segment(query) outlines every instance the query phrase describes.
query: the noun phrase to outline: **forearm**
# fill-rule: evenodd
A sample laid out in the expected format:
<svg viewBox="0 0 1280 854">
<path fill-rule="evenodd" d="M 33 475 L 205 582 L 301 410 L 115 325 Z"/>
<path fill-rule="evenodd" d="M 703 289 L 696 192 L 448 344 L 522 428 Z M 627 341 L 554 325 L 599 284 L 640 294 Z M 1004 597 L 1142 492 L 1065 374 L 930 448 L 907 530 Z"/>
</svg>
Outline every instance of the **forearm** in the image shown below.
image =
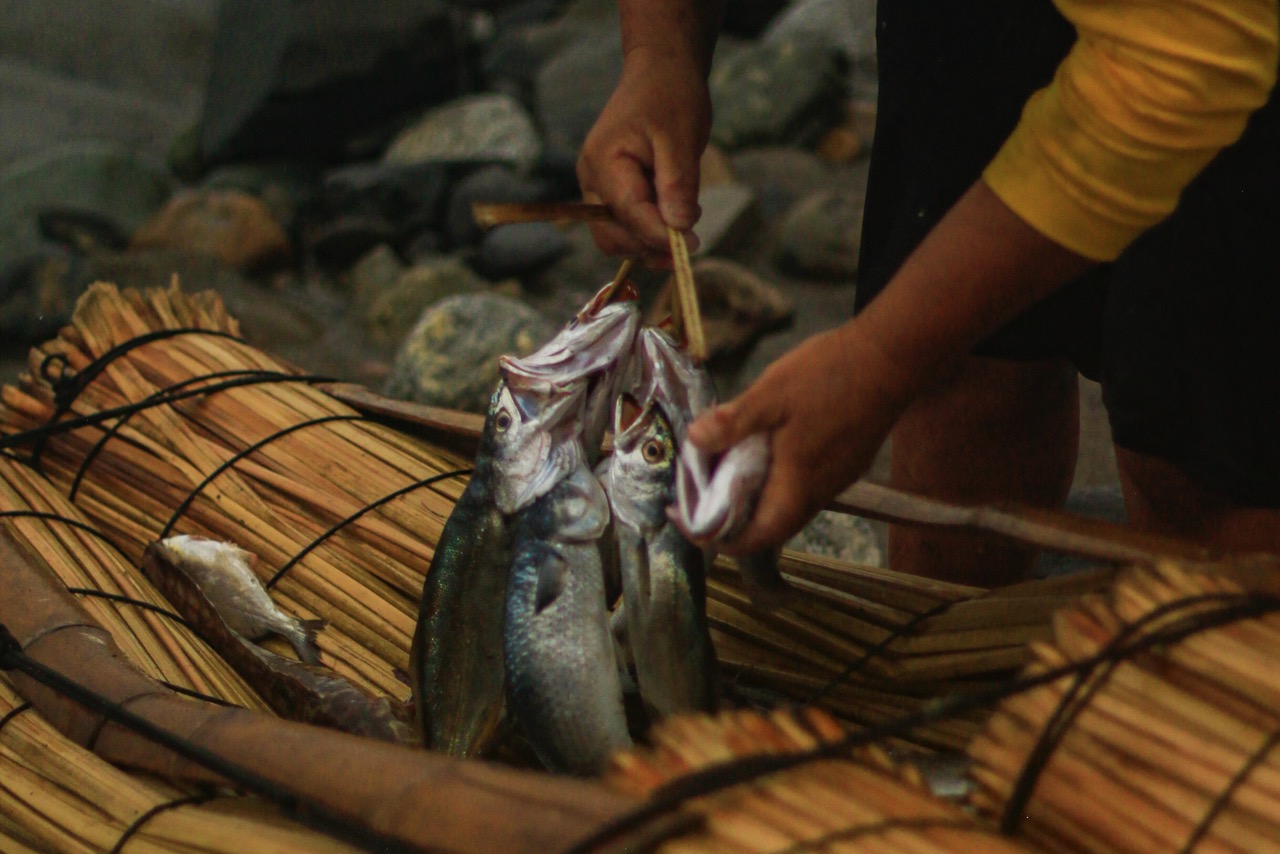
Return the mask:
<svg viewBox="0 0 1280 854">
<path fill-rule="evenodd" d="M 1091 267 L 1094 263 L 1040 234 L 1014 213 L 980 180 L 959 200 L 904 263 L 885 288 L 859 315 L 842 327 L 842 334 L 855 336 L 875 347 L 884 357 L 884 383 L 896 397 L 909 398 L 921 390 L 981 340 L 1018 314 Z"/>
<path fill-rule="evenodd" d="M 690 59 L 706 75 L 709 71 L 713 52 L 724 12 L 725 0 L 620 0 L 621 33 L 624 57 L 639 49 L 649 50 L 658 54 Z"/>
</svg>

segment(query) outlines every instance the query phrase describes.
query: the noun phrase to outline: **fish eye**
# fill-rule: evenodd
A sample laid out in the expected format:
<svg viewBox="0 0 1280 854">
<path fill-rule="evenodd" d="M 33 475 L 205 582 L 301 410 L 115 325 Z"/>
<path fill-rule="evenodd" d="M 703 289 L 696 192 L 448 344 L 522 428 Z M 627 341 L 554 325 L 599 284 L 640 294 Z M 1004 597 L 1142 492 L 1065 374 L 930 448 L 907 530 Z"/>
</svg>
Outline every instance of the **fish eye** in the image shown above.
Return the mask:
<svg viewBox="0 0 1280 854">
<path fill-rule="evenodd" d="M 641 447 L 641 453 L 644 460 L 649 463 L 655 464 L 663 461 L 666 456 L 665 449 L 662 442 L 656 439 L 650 439 Z"/>
<path fill-rule="evenodd" d="M 498 432 L 505 432 L 511 427 L 514 419 L 508 410 L 504 408 L 499 410 L 495 416 L 494 426 Z"/>
</svg>

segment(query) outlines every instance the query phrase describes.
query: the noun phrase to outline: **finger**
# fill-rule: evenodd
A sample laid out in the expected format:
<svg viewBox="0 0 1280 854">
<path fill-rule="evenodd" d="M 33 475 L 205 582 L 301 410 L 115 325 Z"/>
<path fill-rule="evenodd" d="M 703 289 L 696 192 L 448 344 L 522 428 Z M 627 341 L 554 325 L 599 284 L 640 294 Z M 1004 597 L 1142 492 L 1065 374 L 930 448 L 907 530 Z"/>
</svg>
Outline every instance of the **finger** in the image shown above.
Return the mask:
<svg viewBox="0 0 1280 854">
<path fill-rule="evenodd" d="M 704 451 L 712 454 L 723 452 L 749 436 L 758 433 L 771 431 L 780 424 L 782 408 L 777 405 L 777 401 L 758 381 L 734 399 L 712 408 L 695 419 L 688 428 L 687 435 L 690 441 Z"/>
<path fill-rule="evenodd" d="M 614 174 L 610 197 L 605 200 L 619 223 L 647 246 L 650 252 L 665 252 L 668 245 L 667 227 L 656 204 L 654 189 L 649 176 L 633 159 L 623 157 L 632 164 L 632 168 L 618 169 Z"/>
<path fill-rule="evenodd" d="M 681 231 L 690 231 L 701 216 L 701 209 L 698 203 L 700 165 L 692 147 L 676 145 L 669 138 L 663 137 L 655 140 L 654 157 L 654 186 L 657 196 L 658 209 L 665 224 Z"/>
<path fill-rule="evenodd" d="M 771 466 L 769 476 L 764 486 L 752 517 L 745 528 L 732 540 L 719 544 L 720 550 L 729 555 L 739 555 L 762 550 L 779 548 L 803 528 L 817 510 L 811 505 L 809 492 L 796 470 L 788 466 Z"/>
</svg>

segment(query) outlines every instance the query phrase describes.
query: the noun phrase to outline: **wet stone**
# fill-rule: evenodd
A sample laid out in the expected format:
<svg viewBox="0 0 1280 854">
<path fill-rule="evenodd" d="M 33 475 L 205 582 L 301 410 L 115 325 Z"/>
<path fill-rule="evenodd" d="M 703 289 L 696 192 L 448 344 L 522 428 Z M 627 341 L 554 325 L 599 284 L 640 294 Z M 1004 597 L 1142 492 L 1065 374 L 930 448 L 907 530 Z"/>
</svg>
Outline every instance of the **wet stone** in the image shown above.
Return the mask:
<svg viewBox="0 0 1280 854">
<path fill-rule="evenodd" d="M 396 357 L 384 388 L 384 394 L 426 404 L 483 412 L 498 380 L 498 356 L 505 354 L 528 355 L 556 332 L 554 325 L 519 300 L 495 294 L 450 296 L 426 311 L 408 335 Z"/>
</svg>

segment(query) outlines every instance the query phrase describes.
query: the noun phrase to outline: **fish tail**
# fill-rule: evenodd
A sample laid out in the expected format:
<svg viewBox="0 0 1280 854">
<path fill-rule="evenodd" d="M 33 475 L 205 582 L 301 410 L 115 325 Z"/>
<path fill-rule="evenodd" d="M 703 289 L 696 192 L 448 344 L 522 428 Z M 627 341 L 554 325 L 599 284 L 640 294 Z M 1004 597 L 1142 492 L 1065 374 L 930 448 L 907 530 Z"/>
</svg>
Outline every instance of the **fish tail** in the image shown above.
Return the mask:
<svg viewBox="0 0 1280 854">
<path fill-rule="evenodd" d="M 296 621 L 300 631 L 298 637 L 289 637 L 290 642 L 300 660 L 308 664 L 320 664 L 320 653 L 316 643 L 316 634 L 327 625 L 326 621 L 322 619 L 300 619 Z"/>
</svg>

